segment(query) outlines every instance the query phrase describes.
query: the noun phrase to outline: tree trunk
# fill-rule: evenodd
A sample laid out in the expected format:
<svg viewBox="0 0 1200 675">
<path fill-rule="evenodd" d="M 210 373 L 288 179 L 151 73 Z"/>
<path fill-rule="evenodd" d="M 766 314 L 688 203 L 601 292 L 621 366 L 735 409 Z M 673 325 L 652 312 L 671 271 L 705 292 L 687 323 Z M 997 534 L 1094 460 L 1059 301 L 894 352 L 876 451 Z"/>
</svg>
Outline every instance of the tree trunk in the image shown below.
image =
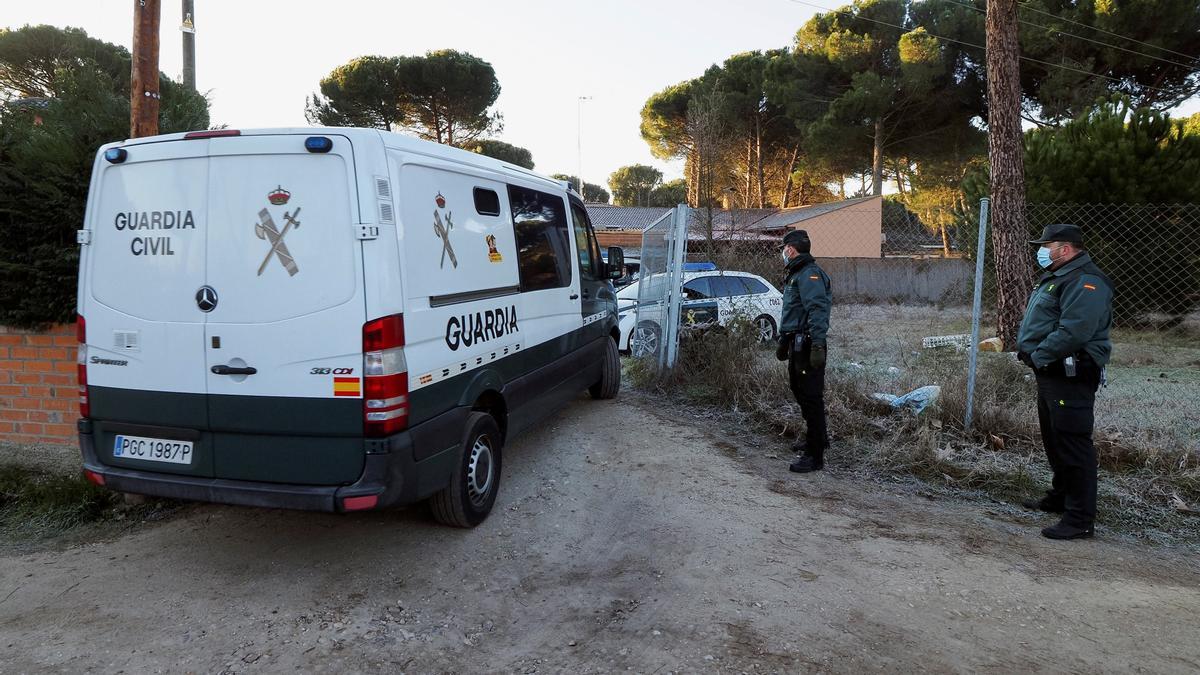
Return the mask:
<svg viewBox="0 0 1200 675">
<path fill-rule="evenodd" d="M 874 122 L 873 156 L 872 177 L 873 182 L 872 187 L 872 195 L 877 196 L 882 195 L 883 179 L 883 123 L 882 116 Z"/>
<path fill-rule="evenodd" d="M 764 172 L 764 163 L 762 155 L 762 142 L 761 119 L 756 118 L 755 124 L 756 136 L 756 146 L 755 153 L 756 157 L 757 189 L 757 205 L 760 209 L 765 207 Z"/>
<path fill-rule="evenodd" d="M 905 194 L 903 172 L 901 168 L 901 162 L 897 159 L 893 164 L 895 173 L 895 177 L 898 193 L 901 199 L 904 200 Z"/>
<path fill-rule="evenodd" d="M 754 172 L 753 167 L 754 166 L 753 159 L 754 141 L 753 134 L 747 138 L 746 173 L 746 179 L 745 192 L 742 199 L 743 207 L 748 208 L 751 206 L 753 197 L 753 176 Z"/>
<path fill-rule="evenodd" d="M 1017 0 L 987 0 L 986 36 L 989 160 L 991 171 L 991 198 L 990 221 L 997 295 L 997 333 L 1007 349 L 1015 348 L 1017 331 L 1032 284 L 1025 218 L 1025 200 L 1022 134 L 1020 113 L 1021 95 L 1020 85 Z"/>
<path fill-rule="evenodd" d="M 685 168 L 687 175 L 686 185 L 687 187 L 687 203 L 690 207 L 694 208 L 698 207 L 699 177 L 695 150 L 689 150 L 685 163 Z"/>
<path fill-rule="evenodd" d="M 798 144 L 794 148 L 789 162 L 787 166 L 785 184 L 781 202 L 781 208 L 788 208 L 790 202 L 790 198 L 793 186 L 793 181 L 792 176 L 794 172 L 800 148 Z"/>
<path fill-rule="evenodd" d="M 951 252 L 946 223 L 942 222 L 939 227 L 943 246 L 943 257 L 948 258 L 950 257 Z"/>
<path fill-rule="evenodd" d="M 845 181 L 846 177 L 843 175 L 839 177 L 839 199 L 843 201 L 846 200 Z"/>
</svg>

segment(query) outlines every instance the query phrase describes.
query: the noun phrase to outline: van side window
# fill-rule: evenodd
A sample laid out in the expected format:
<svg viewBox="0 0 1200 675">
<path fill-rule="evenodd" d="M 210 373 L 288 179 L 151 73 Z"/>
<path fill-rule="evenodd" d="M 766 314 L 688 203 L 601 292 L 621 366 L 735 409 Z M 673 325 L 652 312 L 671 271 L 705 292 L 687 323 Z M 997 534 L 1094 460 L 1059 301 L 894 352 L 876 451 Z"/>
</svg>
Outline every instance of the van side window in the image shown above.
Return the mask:
<svg viewBox="0 0 1200 675">
<path fill-rule="evenodd" d="M 570 248 L 571 244 L 564 203 L 560 196 L 510 185 L 508 189 L 517 247 L 518 266 L 521 292 L 526 292 L 568 286 L 571 280 Z"/>
<path fill-rule="evenodd" d="M 589 236 L 588 218 L 584 209 L 573 203 L 571 207 L 576 250 L 579 259 L 582 278 L 596 279 L 600 276 L 597 268 L 598 258 L 597 248 L 595 244 L 594 235 Z"/>
<path fill-rule="evenodd" d="M 491 216 L 496 216 L 500 215 L 500 203 L 498 195 L 495 191 L 484 188 L 476 187 L 474 190 L 474 201 L 476 210 L 480 215 Z"/>
</svg>

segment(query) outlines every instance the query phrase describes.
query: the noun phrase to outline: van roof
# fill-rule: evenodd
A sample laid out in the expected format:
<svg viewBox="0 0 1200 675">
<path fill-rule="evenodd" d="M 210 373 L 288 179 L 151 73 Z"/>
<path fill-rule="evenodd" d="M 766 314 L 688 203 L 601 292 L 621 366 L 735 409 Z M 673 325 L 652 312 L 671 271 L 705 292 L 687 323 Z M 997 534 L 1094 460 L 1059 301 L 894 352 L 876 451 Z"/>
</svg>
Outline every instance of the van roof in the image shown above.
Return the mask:
<svg viewBox="0 0 1200 675">
<path fill-rule="evenodd" d="M 381 140 L 386 148 L 430 156 L 503 173 L 509 173 L 549 184 L 558 189 L 567 191 L 578 196 L 568 182 L 554 179 L 516 165 L 483 155 L 458 148 L 397 133 L 370 128 L 346 127 L 289 127 L 246 129 L 239 129 L 239 136 L 278 135 L 320 135 L 325 134 L 346 136 L 353 142 L 370 142 L 373 138 Z M 190 131 L 131 139 L 107 144 L 101 148 L 101 152 L 111 147 L 126 147 L 143 144 L 182 140 Z"/>
</svg>

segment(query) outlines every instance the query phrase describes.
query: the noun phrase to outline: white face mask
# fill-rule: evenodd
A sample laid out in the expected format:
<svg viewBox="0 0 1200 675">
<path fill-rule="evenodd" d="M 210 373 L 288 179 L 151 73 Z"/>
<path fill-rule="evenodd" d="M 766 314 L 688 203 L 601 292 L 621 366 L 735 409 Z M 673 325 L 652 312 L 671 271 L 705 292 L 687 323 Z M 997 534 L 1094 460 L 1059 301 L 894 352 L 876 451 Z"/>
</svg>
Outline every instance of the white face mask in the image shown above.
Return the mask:
<svg viewBox="0 0 1200 675">
<path fill-rule="evenodd" d="M 786 252 L 787 251 L 781 251 L 781 256 L 784 262 L 786 263 L 790 261 L 790 260 Z"/>
</svg>

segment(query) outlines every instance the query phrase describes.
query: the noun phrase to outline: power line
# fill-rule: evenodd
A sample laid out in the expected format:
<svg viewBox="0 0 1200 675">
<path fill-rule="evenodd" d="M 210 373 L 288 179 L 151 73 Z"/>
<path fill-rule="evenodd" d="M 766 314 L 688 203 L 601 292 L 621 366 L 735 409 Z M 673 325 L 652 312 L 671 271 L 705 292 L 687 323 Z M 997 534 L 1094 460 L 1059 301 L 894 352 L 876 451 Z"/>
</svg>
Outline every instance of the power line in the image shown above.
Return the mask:
<svg viewBox="0 0 1200 675">
<path fill-rule="evenodd" d="M 1032 7 L 1018 1 L 1018 7 L 1040 14 L 1041 14 L 1103 33 L 1138 44 L 1139 44 L 1189 59 L 1196 60 L 1197 57 L 1190 55 L 1181 53 L 1170 49 L 1132 38 L 1110 31 L 1097 27 L 1092 26 L 1064 17 L 1060 17 L 1045 11 Z"/>
<path fill-rule="evenodd" d="M 851 16 L 853 18 L 870 22 L 898 29 L 906 32 L 910 30 L 903 26 L 867 17 L 843 10 L 834 9 L 802 0 L 788 0 L 794 3 L 804 5 L 832 13 Z M 1126 82 L 1120 78 L 1110 76 L 1061 64 L 1057 64 L 1025 56 L 1019 56 L 1020 60 L 1069 71 L 1093 77 L 1103 78 L 1121 84 Z M 984 46 L 938 35 L 926 31 L 926 34 L 937 39 L 959 44 L 969 47 L 986 51 Z M 1168 94 L 1178 94 L 1176 92 L 1148 85 L 1138 85 L 1142 88 Z"/>
<path fill-rule="evenodd" d="M 1164 62 L 1194 72 L 1198 70 L 1198 65 L 1194 63 L 1190 65 L 1116 45 L 1092 38 L 1072 33 L 1045 25 L 1022 19 L 1017 19 L 1020 23 L 1029 26 L 1066 36 L 1075 38 L 1139 56 Z M 953 3 L 986 15 L 986 10 L 961 0 L 949 0 Z"/>
</svg>

